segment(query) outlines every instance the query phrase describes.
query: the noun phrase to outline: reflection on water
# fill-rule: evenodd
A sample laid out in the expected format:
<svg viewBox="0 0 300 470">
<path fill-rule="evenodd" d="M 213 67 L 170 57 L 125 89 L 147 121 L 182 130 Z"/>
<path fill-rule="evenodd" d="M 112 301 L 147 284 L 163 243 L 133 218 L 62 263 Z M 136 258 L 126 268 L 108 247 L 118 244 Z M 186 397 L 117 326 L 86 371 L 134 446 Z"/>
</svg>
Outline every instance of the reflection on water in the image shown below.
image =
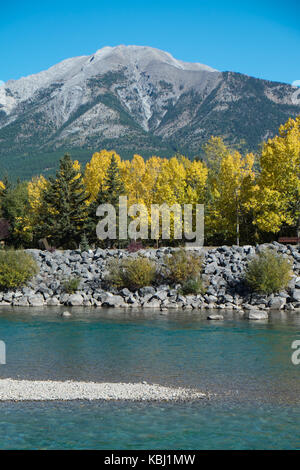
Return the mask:
<svg viewBox="0 0 300 470">
<path fill-rule="evenodd" d="M 258 400 L 277 403 L 300 403 L 300 368 L 291 363 L 291 342 L 300 337 L 300 315 L 281 312 L 275 313 L 269 321 L 251 322 L 241 319 L 238 314 L 229 314 L 224 322 L 207 322 L 205 313 L 195 314 L 184 311 L 162 315 L 156 312 L 127 312 L 115 310 L 73 309 L 73 318 L 63 319 L 59 317 L 60 309 L 1 309 L 0 314 L 0 338 L 7 343 L 7 365 L 0 367 L 0 376 L 39 379 L 70 379 L 119 382 L 144 381 L 180 386 L 190 386 L 216 393 L 216 401 L 219 397 L 237 400 Z"/>
</svg>

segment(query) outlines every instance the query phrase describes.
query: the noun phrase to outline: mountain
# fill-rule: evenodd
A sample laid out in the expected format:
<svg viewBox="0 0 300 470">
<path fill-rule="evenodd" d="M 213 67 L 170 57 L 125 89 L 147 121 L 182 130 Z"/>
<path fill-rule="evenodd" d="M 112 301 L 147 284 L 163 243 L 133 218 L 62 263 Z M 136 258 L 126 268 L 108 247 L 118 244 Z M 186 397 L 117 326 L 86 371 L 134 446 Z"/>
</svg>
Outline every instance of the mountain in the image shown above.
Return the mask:
<svg viewBox="0 0 300 470">
<path fill-rule="evenodd" d="M 256 150 L 261 141 L 275 134 L 280 124 L 300 113 L 300 106 L 294 98 L 297 88 L 290 85 L 258 79 L 234 72 L 221 72 L 200 63 L 186 63 L 175 59 L 168 53 L 150 47 L 128 46 L 104 47 L 91 56 L 84 56 L 67 59 L 45 71 L 17 80 L 10 80 L 0 86 L 0 169 L 26 177 L 39 172 L 52 171 L 61 155 L 67 151 L 82 161 L 89 159 L 94 151 L 104 148 L 117 150 L 124 158 L 139 153 L 146 157 L 152 155 L 169 156 L 178 151 L 191 156 L 200 155 L 202 145 L 212 135 L 223 135 L 228 143 L 237 144 L 243 140 L 247 149 Z"/>
</svg>

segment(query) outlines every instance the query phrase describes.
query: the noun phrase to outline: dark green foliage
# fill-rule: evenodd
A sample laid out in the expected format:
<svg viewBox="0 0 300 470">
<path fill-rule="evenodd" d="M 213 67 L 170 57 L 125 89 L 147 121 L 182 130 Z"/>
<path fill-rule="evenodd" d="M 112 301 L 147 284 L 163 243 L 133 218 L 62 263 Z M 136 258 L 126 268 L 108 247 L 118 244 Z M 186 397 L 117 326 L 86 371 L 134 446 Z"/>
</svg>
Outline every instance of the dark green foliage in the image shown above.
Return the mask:
<svg viewBox="0 0 300 470">
<path fill-rule="evenodd" d="M 73 161 L 67 153 L 60 161 L 60 167 L 55 178 L 49 178 L 49 184 L 44 193 L 43 198 L 43 205 L 36 228 L 36 234 L 38 238 L 49 237 L 51 244 L 65 248 L 74 248 L 78 247 L 81 237 L 85 229 L 88 210 L 86 203 L 88 195 L 85 189 L 82 177 L 78 175 L 77 171 L 73 168 Z"/>
<path fill-rule="evenodd" d="M 24 218 L 28 213 L 29 207 L 28 198 L 27 183 L 23 182 L 21 183 L 13 184 L 6 179 L 4 182 L 5 186 L 5 189 L 1 191 L 0 201 L 1 211 L 1 217 L 9 222 L 10 230 L 10 236 L 8 237 L 8 241 L 10 244 L 14 244 L 14 246 L 22 246 L 26 245 L 26 240 L 20 235 L 15 232 L 16 227 L 18 222 L 18 218 Z"/>
<path fill-rule="evenodd" d="M 87 251 L 91 248 L 90 247 L 89 244 L 88 239 L 85 232 L 84 232 L 81 238 L 80 245 L 80 249 L 82 252 Z"/>
<path fill-rule="evenodd" d="M 278 292 L 281 290 L 286 288 L 291 278 L 291 269 L 292 267 L 290 261 L 286 258 L 272 250 L 264 250 L 251 260 L 246 270 L 245 277 L 246 282 L 254 291 L 265 294 L 269 294 Z"/>
</svg>

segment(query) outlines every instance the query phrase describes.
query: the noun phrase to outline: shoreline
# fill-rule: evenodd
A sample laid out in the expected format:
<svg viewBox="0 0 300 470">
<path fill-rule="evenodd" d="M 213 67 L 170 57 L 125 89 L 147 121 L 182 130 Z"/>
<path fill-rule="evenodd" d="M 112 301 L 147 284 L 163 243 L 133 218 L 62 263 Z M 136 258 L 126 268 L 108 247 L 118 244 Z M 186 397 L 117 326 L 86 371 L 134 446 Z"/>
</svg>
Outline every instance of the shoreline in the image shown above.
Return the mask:
<svg viewBox="0 0 300 470">
<path fill-rule="evenodd" d="M 165 313 L 173 309 L 194 310 L 233 310 L 239 312 L 246 312 L 246 316 L 267 317 L 270 310 L 283 310 L 300 314 L 300 247 L 290 245 L 286 246 L 273 241 L 273 243 L 254 246 L 224 246 L 213 248 L 194 248 L 195 253 L 203 258 L 203 270 L 201 275 L 206 291 L 201 294 L 181 294 L 181 284 L 172 284 L 163 273 L 164 257 L 172 254 L 176 249 L 168 247 L 153 249 L 143 249 L 134 253 L 119 249 L 98 249 L 88 251 L 70 250 L 51 252 L 31 249 L 25 250 L 34 257 L 39 267 L 39 272 L 26 287 L 0 292 L 0 306 L 27 307 L 65 306 L 71 307 L 120 308 L 127 310 L 138 308 L 145 310 L 155 309 Z M 244 280 L 244 273 L 250 259 L 266 248 L 271 249 L 291 260 L 293 275 L 286 289 L 274 294 L 260 294 L 249 290 Z M 159 283 L 133 290 L 126 288 L 115 288 L 107 284 L 107 277 L 110 261 L 116 259 L 135 258 L 140 255 L 154 262 L 161 277 Z M 64 280 L 79 278 L 79 286 L 71 293 L 67 293 L 64 287 Z"/>
<path fill-rule="evenodd" d="M 165 401 L 190 401 L 202 399 L 209 399 L 209 395 L 194 389 L 162 386 L 157 384 L 139 383 L 104 383 L 72 381 L 55 381 L 17 380 L 9 378 L 10 379 L 0 379 L 0 402 L 13 401 L 11 402 L 30 401 L 67 401 L 82 400 L 93 401 L 97 400 L 112 401 L 150 401 L 154 402 Z"/>
</svg>

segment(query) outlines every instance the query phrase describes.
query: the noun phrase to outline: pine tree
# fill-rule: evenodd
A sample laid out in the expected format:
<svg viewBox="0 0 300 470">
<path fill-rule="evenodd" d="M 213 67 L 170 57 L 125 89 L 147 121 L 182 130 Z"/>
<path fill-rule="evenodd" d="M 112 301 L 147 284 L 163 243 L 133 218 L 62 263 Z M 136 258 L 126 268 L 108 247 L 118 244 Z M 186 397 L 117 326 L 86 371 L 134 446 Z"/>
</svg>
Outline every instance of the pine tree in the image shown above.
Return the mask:
<svg viewBox="0 0 300 470">
<path fill-rule="evenodd" d="M 49 178 L 49 182 L 43 194 L 42 206 L 37 224 L 36 231 L 38 238 L 49 237 L 52 244 L 66 248 L 72 248 L 77 247 L 86 226 L 87 220 L 88 210 L 86 202 L 88 197 L 81 175 L 75 167 L 70 155 L 66 154 L 60 161 L 60 166 L 55 178 Z"/>
<path fill-rule="evenodd" d="M 119 197 L 125 194 L 125 190 L 123 182 L 121 178 L 120 173 L 116 159 L 114 154 L 112 154 L 110 164 L 107 170 L 106 176 L 100 186 L 98 194 L 95 200 L 90 204 L 89 209 L 89 221 L 88 226 L 89 240 L 96 242 L 97 240 L 96 231 L 96 227 L 99 220 L 96 214 L 97 209 L 99 205 L 107 203 L 112 205 L 116 209 L 116 213 L 117 235 L 118 233 L 119 205 Z"/>
</svg>

